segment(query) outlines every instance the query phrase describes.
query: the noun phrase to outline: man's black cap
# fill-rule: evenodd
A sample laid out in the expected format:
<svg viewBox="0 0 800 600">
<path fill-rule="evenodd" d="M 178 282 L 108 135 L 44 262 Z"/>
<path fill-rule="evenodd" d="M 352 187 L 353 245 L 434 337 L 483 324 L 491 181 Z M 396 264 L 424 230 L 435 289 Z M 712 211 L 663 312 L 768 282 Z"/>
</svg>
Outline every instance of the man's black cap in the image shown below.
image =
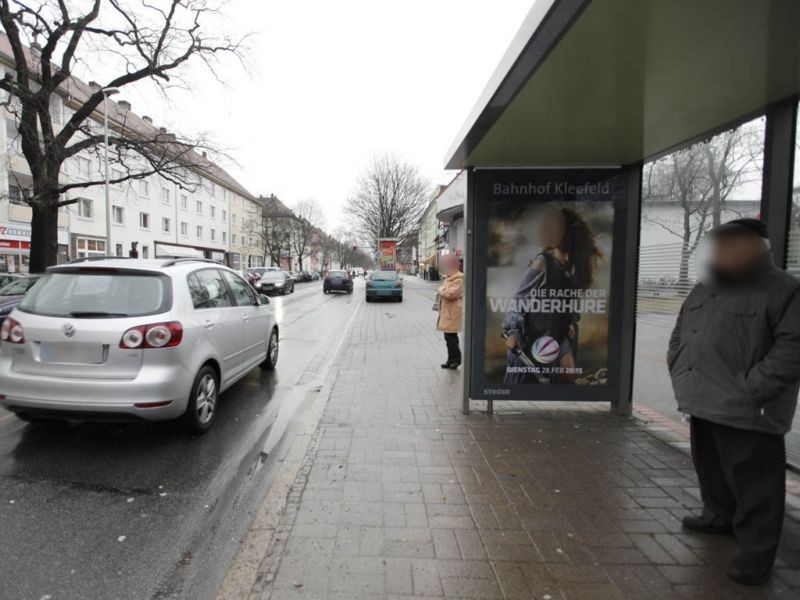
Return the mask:
<svg viewBox="0 0 800 600">
<path fill-rule="evenodd" d="M 747 233 L 754 234 L 763 239 L 769 239 L 767 228 L 764 222 L 760 220 L 752 218 L 743 218 L 730 221 L 720 225 L 710 231 L 709 234 L 713 237 L 734 235 Z"/>
</svg>

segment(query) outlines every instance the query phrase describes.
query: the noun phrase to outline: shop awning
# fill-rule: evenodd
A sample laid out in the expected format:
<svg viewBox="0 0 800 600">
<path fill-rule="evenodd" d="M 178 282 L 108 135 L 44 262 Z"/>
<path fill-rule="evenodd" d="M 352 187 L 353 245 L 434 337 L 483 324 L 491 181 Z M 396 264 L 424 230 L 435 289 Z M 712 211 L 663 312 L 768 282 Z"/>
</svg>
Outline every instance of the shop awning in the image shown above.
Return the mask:
<svg viewBox="0 0 800 600">
<path fill-rule="evenodd" d="M 537 0 L 518 34 L 446 157 L 447 167 L 536 165 L 541 166 L 631 164 L 666 151 L 688 140 L 699 139 L 745 117 L 759 113 L 768 104 L 800 95 L 800 2 L 792 0 Z"/>
<path fill-rule="evenodd" d="M 176 257 L 201 258 L 204 256 L 204 252 L 200 249 L 184 246 L 180 246 L 156 242 L 155 247 L 155 254 L 156 258 L 171 258 Z"/>
</svg>

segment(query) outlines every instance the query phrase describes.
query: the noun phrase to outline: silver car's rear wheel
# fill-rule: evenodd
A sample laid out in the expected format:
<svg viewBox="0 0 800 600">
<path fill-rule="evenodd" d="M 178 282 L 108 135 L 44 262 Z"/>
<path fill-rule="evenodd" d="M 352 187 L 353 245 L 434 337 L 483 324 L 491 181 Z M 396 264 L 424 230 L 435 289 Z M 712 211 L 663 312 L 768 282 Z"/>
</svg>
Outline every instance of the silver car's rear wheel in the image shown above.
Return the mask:
<svg viewBox="0 0 800 600">
<path fill-rule="evenodd" d="M 263 370 L 274 370 L 277 364 L 279 353 L 279 335 L 277 329 L 273 329 L 270 335 L 267 348 L 267 355 L 265 359 L 260 365 Z"/>
<path fill-rule="evenodd" d="M 199 422 L 205 424 L 209 422 L 213 419 L 217 400 L 217 388 L 214 376 L 208 373 L 204 375 L 199 384 L 196 397 L 195 408 Z"/>
<path fill-rule="evenodd" d="M 201 434 L 209 429 L 216 417 L 219 394 L 219 386 L 217 372 L 211 367 L 207 365 L 201 368 L 195 379 L 187 407 L 183 417 L 184 424 L 188 431 L 195 434 Z"/>
</svg>

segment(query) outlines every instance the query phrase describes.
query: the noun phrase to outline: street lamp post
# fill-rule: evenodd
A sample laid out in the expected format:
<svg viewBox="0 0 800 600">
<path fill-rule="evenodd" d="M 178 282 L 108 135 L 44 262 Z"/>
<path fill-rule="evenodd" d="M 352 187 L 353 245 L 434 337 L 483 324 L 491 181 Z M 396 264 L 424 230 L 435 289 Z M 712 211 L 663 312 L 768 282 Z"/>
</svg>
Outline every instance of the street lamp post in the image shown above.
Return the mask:
<svg viewBox="0 0 800 600">
<path fill-rule="evenodd" d="M 109 135 L 108 116 L 108 97 L 119 92 L 118 88 L 103 88 L 102 91 L 104 98 L 104 147 L 105 169 L 105 194 L 106 238 L 105 242 L 106 256 L 111 256 L 111 213 L 110 190 L 109 143 L 108 139 Z"/>
</svg>

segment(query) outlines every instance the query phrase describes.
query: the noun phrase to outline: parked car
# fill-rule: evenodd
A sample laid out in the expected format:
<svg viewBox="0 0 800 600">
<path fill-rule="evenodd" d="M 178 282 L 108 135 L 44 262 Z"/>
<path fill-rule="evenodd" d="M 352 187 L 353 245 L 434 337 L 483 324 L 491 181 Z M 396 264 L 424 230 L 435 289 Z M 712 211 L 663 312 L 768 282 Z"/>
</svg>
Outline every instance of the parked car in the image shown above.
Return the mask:
<svg viewBox="0 0 800 600">
<path fill-rule="evenodd" d="M 273 271 L 281 271 L 280 267 L 254 267 L 246 270 L 249 276 L 254 278 L 256 281 L 264 275 L 265 273 Z"/>
<path fill-rule="evenodd" d="M 302 279 L 303 282 L 309 282 L 313 280 L 313 276 L 311 272 L 307 271 L 302 271 L 300 272 Z"/>
<path fill-rule="evenodd" d="M 254 270 L 238 271 L 238 273 L 252 285 L 255 286 L 256 282 L 260 279 L 261 275 Z"/>
<path fill-rule="evenodd" d="M 353 282 L 349 275 L 350 274 L 343 270 L 332 270 L 327 273 L 323 283 L 323 292 L 327 294 L 333 291 L 341 291 L 352 295 L 353 289 Z"/>
<path fill-rule="evenodd" d="M 314 281 L 318 281 L 320 278 L 320 273 L 317 271 L 313 271 L 311 272 L 312 280 Z"/>
<path fill-rule="evenodd" d="M 26 276 L 20 276 L 12 279 L 10 283 L 0 288 L 0 325 L 10 313 L 19 303 L 27 292 L 40 277 L 39 275 L 30 275 Z"/>
<path fill-rule="evenodd" d="M 275 293 L 280 294 L 294 293 L 294 280 L 288 276 L 284 271 L 266 271 L 256 284 L 256 288 L 260 293 L 269 294 Z"/>
<path fill-rule="evenodd" d="M 402 279 L 396 271 L 376 271 L 369 275 L 366 284 L 366 301 L 369 302 L 373 300 L 387 298 L 402 302 L 403 296 L 403 292 Z"/>
<path fill-rule="evenodd" d="M 204 259 L 141 260 L 105 259 L 84 260 L 49 268 L 0 327 L 0 404 L 23 419 L 136 420 L 181 419 L 186 428 L 197 435 L 207 430 L 217 418 L 219 395 L 255 367 L 274 369 L 278 359 L 278 328 L 267 297 L 258 295 L 251 286 L 231 269 Z"/>
<path fill-rule="evenodd" d="M 2 272 L 4 273 L 0 273 L 0 288 L 4 287 L 13 281 L 24 276 L 18 273 L 8 273 Z"/>
</svg>

